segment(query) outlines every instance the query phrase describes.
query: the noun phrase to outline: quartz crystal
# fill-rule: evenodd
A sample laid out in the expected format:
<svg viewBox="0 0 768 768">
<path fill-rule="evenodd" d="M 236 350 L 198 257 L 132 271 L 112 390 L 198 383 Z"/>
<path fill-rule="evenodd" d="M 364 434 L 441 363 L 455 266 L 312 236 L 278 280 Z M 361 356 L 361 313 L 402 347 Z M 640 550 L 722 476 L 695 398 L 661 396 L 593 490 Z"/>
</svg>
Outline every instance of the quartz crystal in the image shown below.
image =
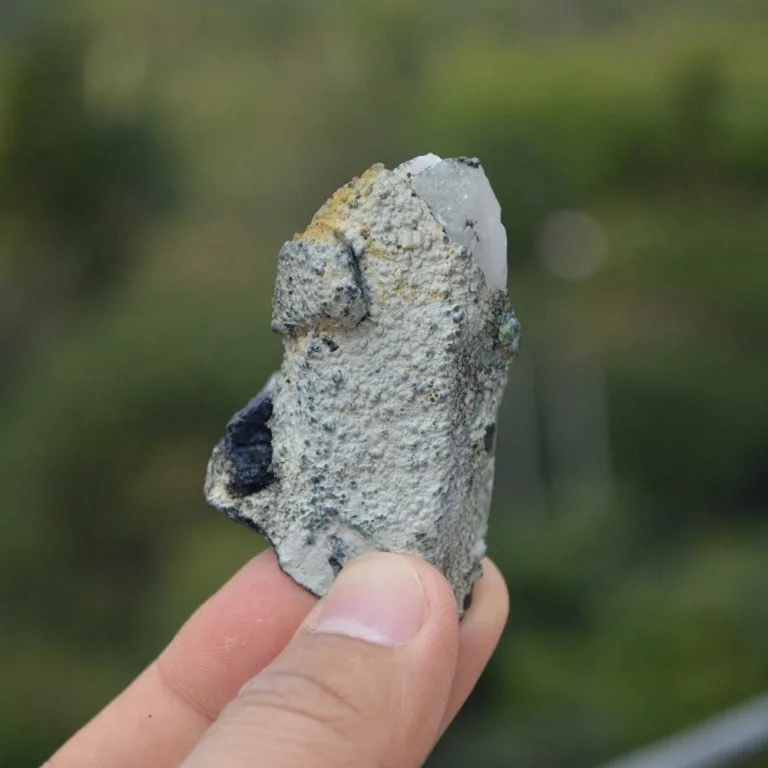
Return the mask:
<svg viewBox="0 0 768 768">
<path fill-rule="evenodd" d="M 479 161 L 469 158 L 442 159 L 432 154 L 415 158 L 391 171 L 378 164 L 337 191 L 317 213 L 307 229 L 285 244 L 279 253 L 271 327 L 283 336 L 285 352 L 282 366 L 261 393 L 232 418 L 210 460 L 205 489 L 208 501 L 234 519 L 263 534 L 275 548 L 280 567 L 313 594 L 325 595 L 339 571 L 354 557 L 374 550 L 413 553 L 438 566 L 453 587 L 460 615 L 481 572 L 493 480 L 497 412 L 507 379 L 507 367 L 519 344 L 519 326 L 506 296 L 506 240 L 498 203 Z"/>
<path fill-rule="evenodd" d="M 483 271 L 490 287 L 505 290 L 507 282 L 507 240 L 505 228 L 501 222 L 501 208 L 482 167 L 477 159 L 463 158 L 442 160 L 437 155 L 429 154 L 412 159 L 397 169 L 400 174 L 410 175 L 410 183 L 419 196 L 427 203 L 452 240 L 463 245 L 471 252 Z"/>
</svg>

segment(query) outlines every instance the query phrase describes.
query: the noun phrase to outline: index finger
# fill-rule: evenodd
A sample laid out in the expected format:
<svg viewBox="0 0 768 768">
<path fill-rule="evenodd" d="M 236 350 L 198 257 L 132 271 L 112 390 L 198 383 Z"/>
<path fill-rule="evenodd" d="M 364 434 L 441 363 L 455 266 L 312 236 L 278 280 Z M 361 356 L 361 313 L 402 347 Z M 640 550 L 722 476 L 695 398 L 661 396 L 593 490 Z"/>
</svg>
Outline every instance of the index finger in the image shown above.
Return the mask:
<svg viewBox="0 0 768 768">
<path fill-rule="evenodd" d="M 183 760 L 209 725 L 243 685 L 278 655 L 317 600 L 297 585 L 279 569 L 273 551 L 267 550 L 249 562 L 195 612 L 160 656 L 121 694 L 58 751 L 46 768 L 71 768 L 86 765 L 96 768 L 126 768 L 137 765 L 147 768 L 170 768 Z"/>
</svg>

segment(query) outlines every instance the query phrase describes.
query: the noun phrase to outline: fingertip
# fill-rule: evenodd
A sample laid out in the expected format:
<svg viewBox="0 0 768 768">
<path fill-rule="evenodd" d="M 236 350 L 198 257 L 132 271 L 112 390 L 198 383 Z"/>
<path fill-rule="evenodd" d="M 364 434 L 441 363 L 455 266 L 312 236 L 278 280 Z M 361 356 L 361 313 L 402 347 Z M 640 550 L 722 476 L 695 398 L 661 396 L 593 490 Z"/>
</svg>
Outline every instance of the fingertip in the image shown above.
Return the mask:
<svg viewBox="0 0 768 768">
<path fill-rule="evenodd" d="M 442 572 L 435 566 L 423 559 L 413 555 L 404 555 L 416 572 L 423 586 L 427 600 L 429 610 L 440 615 L 444 613 L 458 617 L 456 609 L 456 599 L 453 589 Z"/>
<path fill-rule="evenodd" d="M 509 594 L 505 579 L 499 569 L 492 560 L 486 557 L 483 561 L 483 575 L 474 586 L 472 604 L 465 614 L 460 627 L 460 637 L 461 651 L 464 655 L 459 664 L 477 660 L 481 665 L 480 672 L 498 643 L 508 619 L 509 611 Z"/>
<path fill-rule="evenodd" d="M 500 634 L 508 618 L 509 612 L 509 594 L 505 579 L 498 567 L 490 558 L 484 558 L 482 562 L 483 568 L 483 575 L 474 586 L 472 607 L 467 611 L 464 623 L 472 630 L 481 624 L 490 624 L 498 628 Z"/>
<path fill-rule="evenodd" d="M 445 730 L 463 705 L 473 689 L 497 646 L 508 618 L 509 608 L 509 597 L 505 580 L 499 569 L 491 560 L 486 558 L 483 562 L 483 577 L 474 585 L 472 605 L 465 614 L 459 630 L 459 649 L 454 680 L 441 727 L 441 732 Z"/>
<path fill-rule="evenodd" d="M 430 609 L 436 619 L 460 628 L 463 635 L 485 631 L 499 636 L 507 620 L 509 611 L 509 594 L 505 579 L 498 567 L 489 557 L 482 560 L 483 574 L 473 586 L 471 603 L 464 613 L 463 619 L 459 623 L 454 591 L 444 575 L 434 566 L 420 558 L 408 555 L 408 559 L 421 581 L 427 597 Z"/>
</svg>

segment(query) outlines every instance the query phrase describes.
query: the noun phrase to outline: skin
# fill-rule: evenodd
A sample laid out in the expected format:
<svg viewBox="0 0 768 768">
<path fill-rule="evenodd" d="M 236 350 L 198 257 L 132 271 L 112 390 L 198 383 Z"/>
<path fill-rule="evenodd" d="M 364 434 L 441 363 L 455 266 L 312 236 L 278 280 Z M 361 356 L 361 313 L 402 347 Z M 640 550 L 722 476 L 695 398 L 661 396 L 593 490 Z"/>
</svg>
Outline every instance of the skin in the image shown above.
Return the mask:
<svg viewBox="0 0 768 768">
<path fill-rule="evenodd" d="M 472 605 L 459 624 L 452 590 L 437 569 L 414 557 L 376 554 L 363 557 L 345 568 L 328 597 L 319 602 L 281 572 L 270 550 L 251 560 L 195 612 L 172 641 L 140 676 L 52 757 L 44 768 L 172 768 L 199 768 L 261 766 L 269 768 L 351 766 L 420 766 L 462 706 L 495 648 L 507 618 L 507 592 L 501 574 L 489 560 L 484 561 L 484 576 L 475 586 Z"/>
</svg>

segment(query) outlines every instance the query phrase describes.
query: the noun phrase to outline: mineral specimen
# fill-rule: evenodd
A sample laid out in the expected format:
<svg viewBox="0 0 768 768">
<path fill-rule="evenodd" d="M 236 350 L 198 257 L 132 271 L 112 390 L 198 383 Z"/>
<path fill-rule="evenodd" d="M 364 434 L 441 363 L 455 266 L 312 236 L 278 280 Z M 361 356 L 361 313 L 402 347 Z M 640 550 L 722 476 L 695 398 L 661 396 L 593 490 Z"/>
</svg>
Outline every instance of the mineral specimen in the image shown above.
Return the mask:
<svg viewBox="0 0 768 768">
<path fill-rule="evenodd" d="M 285 361 L 261 393 L 232 418 L 210 461 L 205 486 L 207 501 L 262 534 L 274 545 L 281 568 L 314 595 L 324 596 L 341 568 L 354 557 L 373 550 L 414 553 L 439 567 L 454 588 L 460 615 L 480 574 L 493 482 L 497 412 L 506 382 L 508 364 L 519 344 L 519 325 L 506 297 L 506 233 L 501 223 L 499 205 L 479 161 L 468 158 L 445 159 L 426 154 L 391 171 L 378 164 L 337 191 L 317 213 L 308 228 L 283 246 L 278 257 L 272 326 L 284 338 Z"/>
</svg>

